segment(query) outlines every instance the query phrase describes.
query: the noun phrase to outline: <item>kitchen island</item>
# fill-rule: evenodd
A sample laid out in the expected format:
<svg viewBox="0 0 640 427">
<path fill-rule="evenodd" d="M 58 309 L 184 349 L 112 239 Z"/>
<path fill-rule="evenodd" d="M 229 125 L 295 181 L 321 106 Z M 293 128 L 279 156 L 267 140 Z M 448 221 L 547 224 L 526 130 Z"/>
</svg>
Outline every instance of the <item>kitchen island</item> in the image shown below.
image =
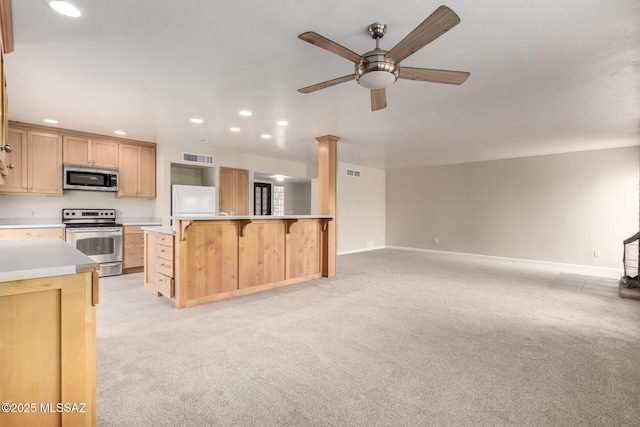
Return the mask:
<svg viewBox="0 0 640 427">
<path fill-rule="evenodd" d="M 333 216 L 313 215 L 294 216 L 173 216 L 175 235 L 166 229 L 142 228 L 145 232 L 145 287 L 149 292 L 171 298 L 179 309 L 262 291 L 321 277 L 325 260 L 322 255 L 323 237 Z"/>
<path fill-rule="evenodd" d="M 0 367 L 0 400 L 3 404 L 0 420 L 0 426 L 39 426 L 50 425 L 73 426 L 96 426 L 96 305 L 98 301 L 98 264 L 60 239 L 30 239 L 25 240 L 0 241 Z"/>
</svg>

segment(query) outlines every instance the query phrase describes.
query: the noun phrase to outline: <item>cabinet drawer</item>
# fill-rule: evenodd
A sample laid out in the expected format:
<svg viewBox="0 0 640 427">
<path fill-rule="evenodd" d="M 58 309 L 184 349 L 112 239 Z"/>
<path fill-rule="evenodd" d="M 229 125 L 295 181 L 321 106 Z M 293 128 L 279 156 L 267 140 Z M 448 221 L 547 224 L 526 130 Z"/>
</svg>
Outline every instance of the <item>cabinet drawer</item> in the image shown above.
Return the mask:
<svg viewBox="0 0 640 427">
<path fill-rule="evenodd" d="M 173 248 L 169 246 L 159 244 L 157 245 L 156 246 L 156 251 L 157 257 L 158 257 L 164 260 L 173 261 Z"/>
<path fill-rule="evenodd" d="M 64 228 L 37 228 L 35 229 L 8 229 L 0 230 L 0 240 L 34 239 L 43 238 L 58 238 L 64 240 Z"/>
<path fill-rule="evenodd" d="M 174 279 L 163 274 L 158 273 L 156 276 L 156 288 L 157 292 L 168 298 L 174 298 Z"/>
<path fill-rule="evenodd" d="M 144 253 L 144 234 L 134 234 L 132 235 L 124 235 L 124 249 L 125 253 Z"/>
<path fill-rule="evenodd" d="M 162 234 L 157 234 L 156 241 L 159 244 L 173 248 L 174 244 L 174 236 L 170 235 Z"/>
<path fill-rule="evenodd" d="M 156 271 L 164 275 L 171 277 L 173 277 L 173 261 L 171 260 L 166 260 L 161 258 L 157 258 L 156 263 Z"/>
<path fill-rule="evenodd" d="M 141 226 L 124 226 L 124 235 L 131 234 L 141 234 L 142 236 L 143 232 Z"/>
</svg>

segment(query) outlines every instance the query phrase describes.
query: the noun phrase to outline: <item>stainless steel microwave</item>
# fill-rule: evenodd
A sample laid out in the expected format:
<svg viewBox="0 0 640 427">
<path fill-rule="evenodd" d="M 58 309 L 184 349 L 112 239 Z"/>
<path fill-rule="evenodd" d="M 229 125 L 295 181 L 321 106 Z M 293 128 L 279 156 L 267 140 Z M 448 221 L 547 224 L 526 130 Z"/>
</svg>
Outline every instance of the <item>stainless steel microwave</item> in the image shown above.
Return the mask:
<svg viewBox="0 0 640 427">
<path fill-rule="evenodd" d="M 64 165 L 63 170 L 63 189 L 70 190 L 104 191 L 111 192 L 118 192 L 118 170 L 78 166 L 72 165 Z"/>
</svg>

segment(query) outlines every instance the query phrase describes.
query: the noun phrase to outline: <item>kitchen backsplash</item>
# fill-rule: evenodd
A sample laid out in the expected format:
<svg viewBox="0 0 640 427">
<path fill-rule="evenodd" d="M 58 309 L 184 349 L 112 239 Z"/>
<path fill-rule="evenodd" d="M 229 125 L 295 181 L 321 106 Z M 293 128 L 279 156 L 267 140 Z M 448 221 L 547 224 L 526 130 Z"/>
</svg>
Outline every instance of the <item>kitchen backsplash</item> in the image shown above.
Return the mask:
<svg viewBox="0 0 640 427">
<path fill-rule="evenodd" d="M 60 218 L 62 208 L 106 208 L 117 209 L 117 216 L 123 218 L 149 218 L 154 217 L 156 200 L 116 199 L 114 193 L 107 193 L 83 191 L 65 191 L 63 197 L 25 196 L 0 196 L 0 219 L 13 218 L 31 219 Z"/>
</svg>

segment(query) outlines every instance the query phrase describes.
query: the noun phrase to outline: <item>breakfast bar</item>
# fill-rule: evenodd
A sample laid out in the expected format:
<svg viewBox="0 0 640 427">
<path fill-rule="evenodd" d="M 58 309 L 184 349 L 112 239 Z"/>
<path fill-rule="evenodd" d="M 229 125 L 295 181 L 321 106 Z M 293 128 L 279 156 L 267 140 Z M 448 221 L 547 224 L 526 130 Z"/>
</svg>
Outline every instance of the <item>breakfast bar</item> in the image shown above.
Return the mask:
<svg viewBox="0 0 640 427">
<path fill-rule="evenodd" d="M 145 288 L 152 293 L 165 296 L 173 300 L 177 308 L 183 308 L 262 291 L 321 277 L 326 260 L 323 256 L 322 245 L 328 224 L 335 217 L 327 215 L 291 216 L 172 216 L 175 232 L 164 229 L 145 228 Z"/>
</svg>

